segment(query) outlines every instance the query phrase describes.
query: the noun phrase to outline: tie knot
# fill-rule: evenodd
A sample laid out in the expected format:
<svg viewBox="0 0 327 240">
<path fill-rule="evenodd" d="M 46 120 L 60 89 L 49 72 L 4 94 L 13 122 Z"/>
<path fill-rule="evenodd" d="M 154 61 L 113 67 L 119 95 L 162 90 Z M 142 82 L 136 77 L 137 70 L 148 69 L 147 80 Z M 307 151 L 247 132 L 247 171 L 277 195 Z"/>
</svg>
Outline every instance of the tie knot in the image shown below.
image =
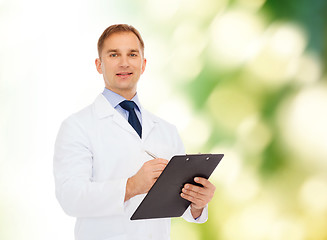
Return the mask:
<svg viewBox="0 0 327 240">
<path fill-rule="evenodd" d="M 119 105 L 124 109 L 128 111 L 129 111 L 133 110 L 136 106 L 135 102 L 133 101 L 123 100 L 125 101 L 122 101 Z"/>
</svg>

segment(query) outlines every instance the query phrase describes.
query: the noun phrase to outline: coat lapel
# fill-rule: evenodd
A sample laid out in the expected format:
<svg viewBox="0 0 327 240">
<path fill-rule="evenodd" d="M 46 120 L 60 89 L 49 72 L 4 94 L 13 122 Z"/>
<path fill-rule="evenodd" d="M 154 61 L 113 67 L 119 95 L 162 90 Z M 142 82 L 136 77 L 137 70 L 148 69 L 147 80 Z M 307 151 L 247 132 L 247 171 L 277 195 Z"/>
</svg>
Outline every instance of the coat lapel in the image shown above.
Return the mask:
<svg viewBox="0 0 327 240">
<path fill-rule="evenodd" d="M 99 94 L 94 103 L 94 109 L 95 113 L 99 119 L 102 119 L 108 117 L 112 118 L 113 121 L 120 127 L 129 132 L 138 136 L 134 129 L 133 128 L 124 117 L 119 114 L 111 105 L 107 100 L 102 94 Z"/>
<path fill-rule="evenodd" d="M 131 133 L 132 134 L 137 135 L 135 136 L 139 137 L 137 133 L 134 129 L 124 117 L 119 113 L 115 110 L 114 111 L 115 113 L 113 115 L 113 121 L 119 126 L 125 130 Z"/>
<path fill-rule="evenodd" d="M 142 108 L 142 139 L 144 142 L 149 135 L 155 126 L 156 123 L 158 122 L 154 115 L 153 115 L 146 110 Z"/>
</svg>

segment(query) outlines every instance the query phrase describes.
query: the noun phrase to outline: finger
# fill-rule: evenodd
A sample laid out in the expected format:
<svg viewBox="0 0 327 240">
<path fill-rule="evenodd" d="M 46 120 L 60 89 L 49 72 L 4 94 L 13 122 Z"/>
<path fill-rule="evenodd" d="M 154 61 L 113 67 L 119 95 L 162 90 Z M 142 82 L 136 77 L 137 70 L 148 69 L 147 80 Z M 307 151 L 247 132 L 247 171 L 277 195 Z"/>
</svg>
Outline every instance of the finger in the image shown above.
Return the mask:
<svg viewBox="0 0 327 240">
<path fill-rule="evenodd" d="M 210 188 L 206 187 L 201 187 L 190 184 L 186 184 L 184 188 L 183 187 L 182 192 L 187 194 L 201 199 L 206 202 L 208 202 L 211 200 L 214 195 L 215 190 L 215 186 L 214 185 L 211 187 Z"/>
<path fill-rule="evenodd" d="M 206 205 L 203 202 L 203 200 L 187 194 L 183 193 L 181 193 L 180 196 L 185 199 L 196 205 L 197 207 L 201 207 L 202 205 Z"/>
<path fill-rule="evenodd" d="M 161 174 L 161 172 L 153 172 L 152 175 L 153 178 L 157 179 Z"/>
<path fill-rule="evenodd" d="M 167 166 L 165 165 L 153 165 L 155 166 L 151 166 L 151 171 L 157 172 L 158 171 L 162 172 L 165 168 Z"/>
<path fill-rule="evenodd" d="M 195 177 L 194 180 L 195 182 L 200 184 L 204 186 L 206 188 L 215 188 L 215 186 L 208 180 L 204 178 L 200 177 Z"/>
<path fill-rule="evenodd" d="M 170 162 L 166 159 L 160 158 L 156 158 L 159 160 L 162 162 L 169 164 L 167 163 Z"/>
<path fill-rule="evenodd" d="M 146 164 L 143 166 L 145 170 L 150 172 L 155 171 L 163 171 L 165 169 L 166 165 L 164 164 Z"/>
<path fill-rule="evenodd" d="M 159 158 L 155 159 L 153 159 L 148 161 L 148 163 L 152 164 L 150 165 L 157 164 L 163 164 L 167 165 L 168 164 L 168 160 Z"/>
<path fill-rule="evenodd" d="M 207 201 L 205 200 L 210 199 L 211 194 L 210 191 L 198 192 L 193 191 L 183 188 L 182 191 L 182 193 L 186 194 L 195 198 L 199 199 L 203 201 Z"/>
<path fill-rule="evenodd" d="M 165 168 L 167 165 L 168 164 L 159 163 L 151 165 L 151 167 L 155 168 L 156 167 Z"/>
<path fill-rule="evenodd" d="M 190 184 L 185 184 L 184 189 L 183 187 L 183 192 L 187 193 L 188 192 L 194 192 L 198 194 L 205 195 L 209 194 L 206 192 L 208 192 L 206 188 L 197 186 Z"/>
</svg>

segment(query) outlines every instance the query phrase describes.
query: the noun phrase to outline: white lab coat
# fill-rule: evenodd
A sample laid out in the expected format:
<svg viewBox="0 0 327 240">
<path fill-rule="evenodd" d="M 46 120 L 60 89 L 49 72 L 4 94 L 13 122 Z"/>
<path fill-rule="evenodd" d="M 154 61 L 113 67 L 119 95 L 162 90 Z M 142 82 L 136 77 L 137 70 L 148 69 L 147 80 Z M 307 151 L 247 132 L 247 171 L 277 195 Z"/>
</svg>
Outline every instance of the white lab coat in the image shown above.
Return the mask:
<svg viewBox="0 0 327 240">
<path fill-rule="evenodd" d="M 101 93 L 96 99 L 94 103 L 79 112 L 72 115 L 63 122 L 56 140 L 54 159 L 54 171 L 56 190 L 56 196 L 60 204 L 66 213 L 77 218 L 75 228 L 75 240 L 116 240 L 145 239 L 168 240 L 170 233 L 170 219 L 138 220 L 134 222 L 129 219 L 144 197 L 144 194 L 136 196 L 125 202 L 124 199 L 127 179 L 135 174 L 145 162 L 151 159 L 143 150 L 148 150 L 161 158 L 170 159 L 173 155 L 185 153 L 183 145 L 175 127 L 142 108 L 142 140 L 131 126 L 110 104 Z M 207 207 L 197 221 L 192 218 L 189 208 L 183 216 L 186 220 L 192 222 L 205 222 L 207 218 Z"/>
</svg>

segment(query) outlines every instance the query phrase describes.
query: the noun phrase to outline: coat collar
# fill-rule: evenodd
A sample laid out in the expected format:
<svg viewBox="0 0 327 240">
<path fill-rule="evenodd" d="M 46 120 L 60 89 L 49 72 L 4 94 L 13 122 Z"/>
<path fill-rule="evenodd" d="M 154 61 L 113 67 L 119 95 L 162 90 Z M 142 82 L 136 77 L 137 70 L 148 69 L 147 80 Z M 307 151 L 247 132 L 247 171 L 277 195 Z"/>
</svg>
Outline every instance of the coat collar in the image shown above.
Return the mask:
<svg viewBox="0 0 327 240">
<path fill-rule="evenodd" d="M 112 117 L 113 121 L 122 128 L 138 137 L 137 133 L 135 131 L 125 118 L 119 114 L 111 105 L 107 100 L 102 94 L 99 94 L 93 104 L 95 113 L 98 118 L 99 119 L 103 119 L 108 117 Z M 154 127 L 157 122 L 158 124 L 159 120 L 156 116 L 155 116 L 146 110 L 141 106 L 142 120 L 142 141 L 144 141 L 150 133 Z"/>
<path fill-rule="evenodd" d="M 99 94 L 95 100 L 93 104 L 95 113 L 98 118 L 101 119 L 109 116 L 113 116 L 115 112 L 115 110 L 107 100 L 102 94 Z"/>
</svg>

